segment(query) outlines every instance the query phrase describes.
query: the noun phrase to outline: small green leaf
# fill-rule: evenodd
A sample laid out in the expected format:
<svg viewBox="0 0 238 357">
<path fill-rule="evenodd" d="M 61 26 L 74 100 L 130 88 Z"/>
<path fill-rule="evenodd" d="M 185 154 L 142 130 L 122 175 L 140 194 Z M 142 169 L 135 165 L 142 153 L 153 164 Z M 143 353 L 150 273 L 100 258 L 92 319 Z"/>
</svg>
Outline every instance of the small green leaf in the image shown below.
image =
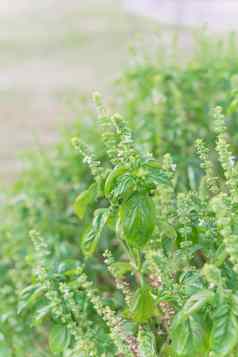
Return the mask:
<svg viewBox="0 0 238 357">
<path fill-rule="evenodd" d="M 149 288 L 145 286 L 146 287 L 142 287 L 137 290 L 135 295 L 134 302 L 133 307 L 132 305 L 131 315 L 133 319 L 134 320 L 139 323 L 144 323 L 146 322 L 156 314 L 157 310 L 156 305 Z"/>
<path fill-rule="evenodd" d="M 50 351 L 55 354 L 58 354 L 64 351 L 69 346 L 70 342 L 70 336 L 67 330 L 66 326 L 59 324 L 54 324 L 50 332 L 49 339 L 49 343 Z"/>
<path fill-rule="evenodd" d="M 17 312 L 19 314 L 23 313 L 26 310 L 30 308 L 40 299 L 43 294 L 45 290 L 46 289 L 39 284 L 35 284 L 35 285 L 28 286 L 28 287 L 24 289 L 21 293 L 21 299 L 19 302 Z"/>
<path fill-rule="evenodd" d="M 228 253 L 226 249 L 225 248 L 225 244 L 223 241 L 222 243 L 216 251 L 213 258 L 214 264 L 218 267 L 220 267 L 224 262 L 228 255 Z"/>
<path fill-rule="evenodd" d="M 190 296 L 195 294 L 198 293 L 205 288 L 203 281 L 200 274 L 197 272 L 187 272 L 183 274 L 181 274 L 180 281 L 183 285 L 184 283 L 184 291 L 186 295 L 186 296 L 190 297 Z"/>
<path fill-rule="evenodd" d="M 83 253 L 87 256 L 88 256 L 92 255 L 95 251 L 97 247 L 99 240 L 100 240 L 103 229 L 108 220 L 110 216 L 110 210 L 106 208 L 102 208 L 95 211 L 95 214 L 93 222 L 93 227 L 91 231 L 85 236 L 82 243 L 82 247 Z"/>
<path fill-rule="evenodd" d="M 208 282 L 219 286 L 222 282 L 222 278 L 220 269 L 215 266 L 214 264 L 210 264 L 206 263 L 203 267 L 202 272 Z"/>
<path fill-rule="evenodd" d="M 114 189 L 117 182 L 118 178 L 124 174 L 128 171 L 128 169 L 124 167 L 120 167 L 116 166 L 110 173 L 107 178 L 105 183 L 104 192 L 106 197 L 109 197 Z"/>
<path fill-rule="evenodd" d="M 116 262 L 112 264 L 112 268 L 115 269 L 118 277 L 123 277 L 126 273 L 131 272 L 131 267 L 130 263 L 126 262 Z"/>
<path fill-rule="evenodd" d="M 158 162 L 153 160 L 148 160 L 144 166 L 147 172 L 147 176 L 151 183 L 155 185 L 155 186 L 159 184 L 167 184 L 167 186 L 170 182 L 170 181 L 167 174 L 161 169 L 161 167 Z"/>
<path fill-rule="evenodd" d="M 51 310 L 52 306 L 51 305 L 47 305 L 45 306 L 44 306 L 40 308 L 36 311 L 36 316 L 34 320 L 34 324 L 37 325 L 41 323 L 42 321 L 43 320 L 48 316 Z"/>
<path fill-rule="evenodd" d="M 70 259 L 68 259 L 60 263 L 57 269 L 57 272 L 66 276 L 71 276 L 77 274 L 80 268 L 80 264 L 78 260 Z"/>
<path fill-rule="evenodd" d="M 34 285 L 30 285 L 23 289 L 20 294 L 21 297 L 24 298 L 28 297 L 42 285 L 38 284 L 32 284 Z"/>
<path fill-rule="evenodd" d="M 130 199 L 123 203 L 120 209 L 120 221 L 123 229 L 124 237 L 128 244 L 136 248 L 142 247 L 150 240 L 154 230 L 155 226 L 155 208 L 154 203 L 151 197 L 146 194 L 142 193 L 134 193 Z"/>
<path fill-rule="evenodd" d="M 93 183 L 88 189 L 80 194 L 76 199 L 74 205 L 74 210 L 78 217 L 81 219 L 83 218 L 85 214 L 89 204 L 90 204 L 94 201 L 97 196 L 97 184 L 95 183 Z"/>
<path fill-rule="evenodd" d="M 161 222 L 159 225 L 160 234 L 162 238 L 168 238 L 174 240 L 176 240 L 177 236 L 177 233 L 175 229 L 172 225 L 167 222 L 163 221 L 165 222 Z"/>
<path fill-rule="evenodd" d="M 238 98 L 236 97 L 237 98 L 233 99 L 228 108 L 228 114 L 230 115 L 238 111 Z"/>
<path fill-rule="evenodd" d="M 23 300 L 19 302 L 17 308 L 17 314 L 19 315 L 23 313 L 23 311 L 25 311 L 29 306 L 29 304 L 27 300 Z"/>
<path fill-rule="evenodd" d="M 99 236 L 95 231 L 93 228 L 91 231 L 89 231 L 83 239 L 81 247 L 82 247 L 83 252 L 85 256 L 89 256 L 93 255 L 96 250 L 98 242 Z"/>
</svg>

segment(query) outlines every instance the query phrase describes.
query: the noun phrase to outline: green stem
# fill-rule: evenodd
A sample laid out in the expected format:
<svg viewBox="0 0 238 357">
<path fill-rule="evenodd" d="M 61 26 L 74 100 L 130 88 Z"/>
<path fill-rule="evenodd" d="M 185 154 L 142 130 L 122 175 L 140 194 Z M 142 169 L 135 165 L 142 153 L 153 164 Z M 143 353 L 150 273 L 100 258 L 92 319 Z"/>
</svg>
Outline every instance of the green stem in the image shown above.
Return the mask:
<svg viewBox="0 0 238 357">
<path fill-rule="evenodd" d="M 136 278 L 138 285 L 143 286 L 144 284 L 144 278 L 141 272 L 142 264 L 141 257 L 139 251 L 135 249 L 129 247 L 127 243 L 124 240 L 120 239 L 122 246 L 126 252 L 128 256 Z"/>
</svg>

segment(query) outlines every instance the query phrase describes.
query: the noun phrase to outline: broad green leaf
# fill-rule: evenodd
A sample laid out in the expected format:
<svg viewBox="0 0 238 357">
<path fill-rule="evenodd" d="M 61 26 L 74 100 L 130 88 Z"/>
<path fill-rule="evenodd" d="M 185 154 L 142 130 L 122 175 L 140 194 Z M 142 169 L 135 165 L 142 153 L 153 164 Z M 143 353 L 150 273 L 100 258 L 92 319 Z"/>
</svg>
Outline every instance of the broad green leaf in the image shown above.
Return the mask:
<svg viewBox="0 0 238 357">
<path fill-rule="evenodd" d="M 213 258 L 214 262 L 214 263 L 217 267 L 221 266 L 224 262 L 228 255 L 228 253 L 226 249 L 225 250 L 225 245 L 223 241 L 222 243 L 216 251 Z"/>
<path fill-rule="evenodd" d="M 74 205 L 74 210 L 78 217 L 81 219 L 83 218 L 89 205 L 90 204 L 96 199 L 97 195 L 97 184 L 95 183 L 93 183 L 88 189 L 80 194 L 76 199 Z"/>
<path fill-rule="evenodd" d="M 38 284 L 32 284 L 34 285 L 30 285 L 23 289 L 20 294 L 21 298 L 25 298 L 28 297 L 34 293 L 34 291 L 35 291 L 42 285 Z"/>
<path fill-rule="evenodd" d="M 108 220 L 110 216 L 110 210 L 106 208 L 102 208 L 95 211 L 95 216 L 93 222 L 93 227 L 91 231 L 85 236 L 82 243 L 82 247 L 83 253 L 87 256 L 88 256 L 92 255 L 95 251 L 97 247 L 99 241 L 104 227 Z"/>
<path fill-rule="evenodd" d="M 83 239 L 81 247 L 82 247 L 82 250 L 85 256 L 89 256 L 93 255 L 96 250 L 98 243 L 99 237 L 100 237 L 94 229 L 93 229 L 87 233 Z"/>
<path fill-rule="evenodd" d="M 55 324 L 50 331 L 49 338 L 49 343 L 50 351 L 55 354 L 58 354 L 64 351 L 69 346 L 70 342 L 70 336 L 67 330 L 66 326 L 59 324 Z"/>
<path fill-rule="evenodd" d="M 237 97 L 233 99 L 228 108 L 228 114 L 230 115 L 238 111 L 238 99 Z"/>
<path fill-rule="evenodd" d="M 202 273 L 205 277 L 208 282 L 213 284 L 219 286 L 222 282 L 221 270 L 213 264 L 209 264 L 207 263 L 203 266 Z"/>
<path fill-rule="evenodd" d="M 114 189 L 116 185 L 118 178 L 119 178 L 128 171 L 128 169 L 124 167 L 116 166 L 110 173 L 107 178 L 105 183 L 104 192 L 106 197 L 109 197 Z"/>
<path fill-rule="evenodd" d="M 17 308 L 17 314 L 19 315 L 23 313 L 28 307 L 29 309 L 29 305 L 28 300 L 23 300 L 19 302 Z"/>
<path fill-rule="evenodd" d="M 124 174 L 124 175 L 118 178 L 117 183 L 113 191 L 113 197 L 117 198 L 121 198 L 125 200 L 129 198 L 131 194 L 135 191 L 136 186 L 134 177 L 128 174 Z"/>
<path fill-rule="evenodd" d="M 151 237 L 155 227 L 155 208 L 154 203 L 151 197 L 146 194 L 142 193 L 134 193 L 130 199 L 123 203 L 120 209 L 120 220 L 124 234 L 124 238 L 127 242 L 130 245 L 137 248 L 143 247 Z"/>
<path fill-rule="evenodd" d="M 93 228 L 94 228 L 96 232 L 98 232 L 101 234 L 102 231 L 109 218 L 110 213 L 110 209 L 108 208 L 100 208 L 102 209 L 98 209 L 95 211 L 93 223 Z"/>
<path fill-rule="evenodd" d="M 214 297 L 214 292 L 207 290 L 203 290 L 191 296 L 185 304 L 183 310 L 182 310 L 184 315 L 188 315 L 187 316 L 199 310 L 203 307 L 208 303 L 211 302 Z"/>
<path fill-rule="evenodd" d="M 147 172 L 147 179 L 151 181 L 151 183 L 155 185 L 155 186 L 159 184 L 169 184 L 170 182 L 167 174 L 162 170 L 160 164 L 156 161 L 152 160 L 148 160 L 144 166 Z"/>
<path fill-rule="evenodd" d="M 238 343 L 238 300 L 236 296 L 231 296 L 221 300 L 217 303 L 218 305 L 212 318 L 213 322 L 210 344 L 211 350 L 219 356 L 229 356 L 229 355 Z"/>
<path fill-rule="evenodd" d="M 46 289 L 39 284 L 37 284 L 29 286 L 22 291 L 21 295 L 21 299 L 18 305 L 17 313 L 20 314 L 24 312 L 26 310 L 30 308 L 40 299 L 43 294 L 45 290 Z"/>
<path fill-rule="evenodd" d="M 37 310 L 35 315 L 36 315 L 35 319 L 34 320 L 34 324 L 37 325 L 41 323 L 42 321 L 43 320 L 48 316 L 51 311 L 52 306 L 51 305 L 47 305 L 42 307 Z"/>
<path fill-rule="evenodd" d="M 131 314 L 132 318 L 137 322 L 140 323 L 144 323 L 146 322 L 156 314 L 157 310 L 156 305 L 152 296 L 151 292 L 149 288 L 149 287 L 144 286 L 146 287 L 142 287 L 137 290 L 134 299 L 134 303 L 132 307 Z"/>
<path fill-rule="evenodd" d="M 199 315 L 192 315 L 185 318 L 182 314 L 178 314 L 175 318 L 172 325 L 171 330 L 172 343 L 172 347 L 174 351 L 177 356 L 188 357 L 194 356 L 198 357 L 203 356 L 207 349 L 207 333 L 205 323 Z"/>
<path fill-rule="evenodd" d="M 185 293 L 189 298 L 190 296 L 200 292 L 200 291 L 205 289 L 205 287 L 200 274 L 197 272 L 187 272 L 183 274 L 182 274 L 180 278 L 180 282 L 184 285 L 184 289 Z"/>
</svg>

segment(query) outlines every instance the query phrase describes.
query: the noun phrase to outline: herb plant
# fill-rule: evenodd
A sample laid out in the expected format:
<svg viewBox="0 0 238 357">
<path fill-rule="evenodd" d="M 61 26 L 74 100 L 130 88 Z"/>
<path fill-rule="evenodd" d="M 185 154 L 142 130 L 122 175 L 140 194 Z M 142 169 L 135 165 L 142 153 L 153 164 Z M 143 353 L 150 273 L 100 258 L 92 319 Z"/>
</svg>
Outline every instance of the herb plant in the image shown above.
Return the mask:
<svg viewBox="0 0 238 357">
<path fill-rule="evenodd" d="M 202 55 L 196 54 L 191 62 L 180 66 L 168 61 L 159 64 L 147 58 L 126 71 L 119 82 L 120 88 L 126 88 L 117 103 L 123 115 L 110 115 L 104 107 L 98 94 L 94 96 L 98 113 L 99 132 L 93 117 L 89 125 L 87 112 L 82 122 L 78 121 L 73 131 L 76 137 L 70 143 L 71 132 L 50 154 L 32 153 L 29 167 L 18 181 L 10 194 L 5 194 L 6 201 L 1 210 L 4 221 L 1 227 L 0 354 L 5 357 L 49 357 L 128 356 L 193 357 L 237 356 L 238 352 L 238 280 L 237 215 L 238 185 L 236 131 L 237 127 L 236 54 L 231 58 L 231 49 L 216 50 L 202 47 Z"/>
<path fill-rule="evenodd" d="M 220 106 L 214 110 L 213 116 L 217 134 L 216 149 L 225 180 L 219 180 L 213 176 L 212 165 L 208 158 L 207 148 L 201 140 L 197 140 L 197 149 L 205 174 L 197 191 L 176 192 L 176 172 L 170 156 L 166 154 L 161 164 L 148 153 L 142 151 L 137 147 L 125 120 L 118 114 L 111 116 L 106 113 L 97 94 L 96 99 L 99 110 L 103 138 L 110 162 L 102 165 L 78 139 L 73 139 L 73 145 L 89 166 L 95 181 L 76 198 L 74 209 L 82 220 L 88 205 L 96 201 L 96 207 L 90 228 L 85 234 L 81 242 L 81 246 L 85 259 L 64 261 L 52 266 L 48 261 L 49 252 L 44 240 L 37 232 L 30 232 L 37 252 L 34 260 L 34 284 L 22 291 L 21 310 L 40 304 L 34 319 L 37 323 L 50 315 L 49 347 L 52 353 L 67 356 L 188 356 L 236 356 L 238 346 L 237 243 L 236 231 L 237 181 L 237 170 L 227 141 L 223 115 Z M 108 270 L 105 274 L 110 282 L 103 289 L 91 279 L 84 267 L 98 248 Z M 111 251 L 100 246 L 100 240 L 106 227 L 111 231 L 111 238 L 117 246 L 117 257 Z M 98 317 L 91 320 L 90 309 Z M 104 342 L 100 343 L 100 334 Z"/>
</svg>

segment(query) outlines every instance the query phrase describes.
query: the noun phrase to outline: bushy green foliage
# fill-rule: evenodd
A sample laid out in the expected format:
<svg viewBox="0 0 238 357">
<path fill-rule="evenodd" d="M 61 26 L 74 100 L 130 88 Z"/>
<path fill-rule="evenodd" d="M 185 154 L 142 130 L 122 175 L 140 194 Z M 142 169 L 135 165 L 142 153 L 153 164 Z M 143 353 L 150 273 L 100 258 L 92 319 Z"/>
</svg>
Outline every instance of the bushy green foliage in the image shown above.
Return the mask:
<svg viewBox="0 0 238 357">
<path fill-rule="evenodd" d="M 59 145 L 48 153 L 37 152 L 28 160 L 29 166 L 10 193 L 5 195 L 5 202 L 1 209 L 3 220 L 1 229 L 0 356 L 8 357 L 43 356 L 85 357 L 92 356 L 127 356 L 194 357 L 236 356 L 238 352 L 238 294 L 238 238 L 237 234 L 238 170 L 236 163 L 237 147 L 237 55 L 233 48 L 214 46 L 209 42 L 201 46 L 200 53 L 196 53 L 191 61 L 179 65 L 169 59 L 143 58 L 125 71 L 119 83 L 122 93 L 117 104 L 123 115 L 107 113 L 98 94 L 94 97 L 98 113 L 98 125 L 87 116 L 77 123 L 73 131 L 74 138 L 71 143 L 71 134 L 67 134 Z"/>
<path fill-rule="evenodd" d="M 229 111 L 229 119 L 227 126 L 234 154 L 237 154 L 237 97 L 237 60 L 236 37 L 232 35 L 225 41 L 216 40 L 206 35 L 202 35 L 194 49 L 195 54 L 185 59 L 187 54 L 180 51 L 178 41 L 172 44 L 176 47 L 168 50 L 173 53 L 168 56 L 165 49 L 161 48 L 154 50 L 152 55 L 146 55 L 142 58 L 140 53 L 135 57 L 132 63 L 119 79 L 119 92 L 122 99 L 122 112 L 129 122 L 138 141 L 147 150 L 151 151 L 156 157 L 161 158 L 165 153 L 170 153 L 181 174 L 180 183 L 194 189 L 200 176 L 199 162 L 194 151 L 194 141 L 199 137 L 211 145 L 215 139 L 214 123 L 210 116 L 211 109 L 219 105 Z"/>
</svg>

